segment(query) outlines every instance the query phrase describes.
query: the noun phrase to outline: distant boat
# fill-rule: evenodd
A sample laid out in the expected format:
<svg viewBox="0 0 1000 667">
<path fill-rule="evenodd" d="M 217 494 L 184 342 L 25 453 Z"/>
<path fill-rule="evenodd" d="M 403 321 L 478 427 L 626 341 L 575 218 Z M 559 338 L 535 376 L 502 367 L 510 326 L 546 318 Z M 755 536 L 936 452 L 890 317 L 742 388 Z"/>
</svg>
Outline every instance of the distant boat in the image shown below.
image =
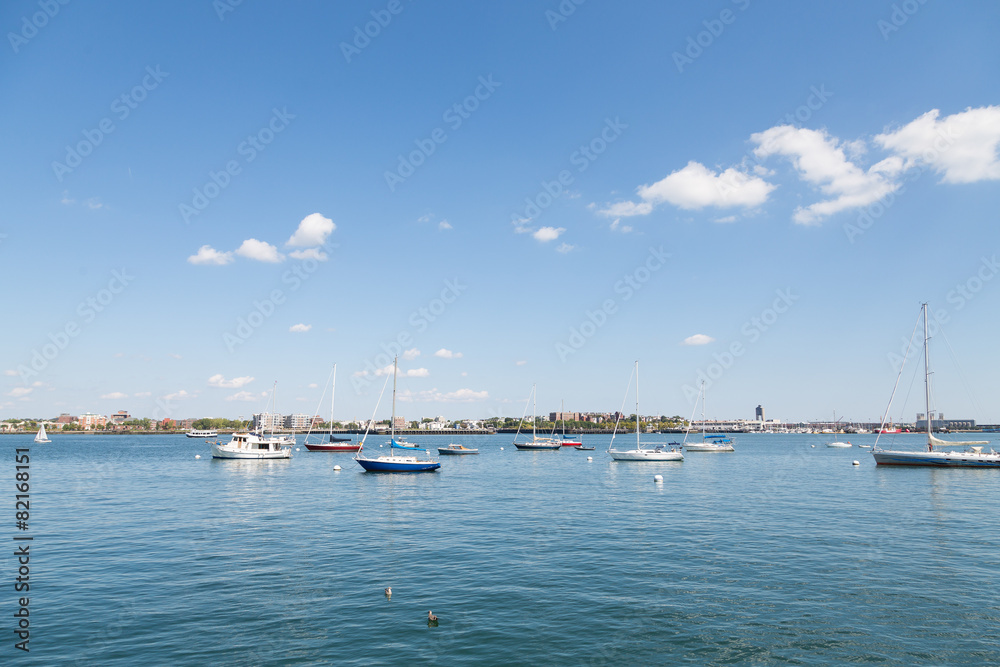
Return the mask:
<svg viewBox="0 0 1000 667">
<path fill-rule="evenodd" d="M 356 452 L 360 450 L 360 444 L 353 443 L 351 438 L 340 438 L 333 435 L 336 376 L 336 364 L 334 364 L 332 375 L 331 406 L 330 421 L 329 444 L 323 443 L 310 443 L 308 433 L 303 444 L 308 451 L 329 452 Z"/>
<path fill-rule="evenodd" d="M 878 448 L 878 437 L 871 453 L 877 465 L 958 467 L 1000 467 L 1000 455 L 993 450 L 984 454 L 982 445 L 989 444 L 989 441 L 947 441 L 934 437 L 930 407 L 929 332 L 928 334 L 927 304 L 923 303 L 922 310 L 924 337 L 923 343 L 925 378 L 925 411 L 927 442 L 927 451 L 897 450 L 887 450 Z M 966 447 L 966 451 L 942 451 L 946 447 Z M 887 416 L 892 403 L 892 397 L 886 411 Z"/>
<path fill-rule="evenodd" d="M 478 454 L 480 450 L 472 448 L 468 448 L 463 445 L 454 443 L 449 445 L 446 447 L 441 447 L 437 448 L 440 455 L 463 455 Z"/>
<path fill-rule="evenodd" d="M 536 417 L 535 419 L 536 407 L 533 402 L 532 439 L 530 442 L 517 442 L 521 426 L 526 415 L 527 403 L 514 438 L 513 445 L 519 450 L 559 450 L 563 444 L 560 441 L 553 438 L 539 438 L 536 434 Z M 533 384 L 531 393 L 528 399 L 530 403 L 535 398 L 536 386 Z"/>
<path fill-rule="evenodd" d="M 683 445 L 685 450 L 691 452 L 734 452 L 733 440 L 724 434 L 712 435 L 706 435 L 706 426 L 705 407 L 706 401 L 705 382 L 702 380 L 702 442 L 689 444 L 686 442 L 690 428 L 690 423 L 684 438 Z"/>
<path fill-rule="evenodd" d="M 613 445 L 621 415 L 621 409 L 616 421 L 608 451 L 613 460 L 618 461 L 683 461 L 684 457 L 681 451 L 664 443 L 646 443 L 652 447 L 643 447 L 640 443 L 640 435 L 638 361 L 636 361 L 633 373 L 636 379 L 636 448 L 629 450 L 613 450 Z M 626 392 L 626 397 L 631 384 L 631 375 Z M 623 400 L 622 411 L 624 408 L 624 398 Z"/>
<path fill-rule="evenodd" d="M 582 445 L 582 440 L 571 436 L 567 436 L 565 431 L 564 402 L 561 400 L 561 410 L 560 414 L 562 423 L 562 440 L 561 445 L 565 447 L 577 447 Z"/>
<path fill-rule="evenodd" d="M 47 443 L 52 442 L 47 436 L 44 426 L 42 423 L 34 439 L 34 443 Z"/>
<path fill-rule="evenodd" d="M 216 441 L 211 443 L 212 458 L 225 459 L 291 459 L 291 446 L 296 441 L 285 436 L 277 436 L 272 432 L 270 436 L 265 436 L 262 428 L 257 432 L 235 432 L 228 443 L 223 443 Z M 270 402 L 273 410 L 276 391 L 276 381 L 272 390 Z"/>
<path fill-rule="evenodd" d="M 826 446 L 830 448 L 849 448 L 853 446 L 850 442 L 836 441 L 826 443 Z M 833 416 L 834 420 L 832 429 L 824 429 L 824 432 L 836 433 L 839 432 L 835 410 Z"/>
<path fill-rule="evenodd" d="M 581 444 L 576 446 L 575 449 L 581 451 L 591 451 L 595 450 L 595 446 L 585 446 Z"/>
<path fill-rule="evenodd" d="M 368 472 L 431 472 L 440 468 L 440 463 L 431 459 L 420 459 L 415 456 L 395 455 L 392 450 L 396 448 L 395 427 L 395 414 L 396 380 L 398 364 L 398 358 L 394 358 L 393 389 L 393 402 L 391 426 L 390 449 L 390 454 L 374 457 L 363 456 L 361 452 L 375 416 L 374 412 L 360 444 L 361 448 L 354 459 Z M 376 413 L 386 385 L 384 384 L 375 408 Z"/>
<path fill-rule="evenodd" d="M 214 429 L 208 429 L 202 430 L 196 429 L 192 429 L 185 433 L 186 436 L 190 438 L 213 438 L 218 437 L 218 432 Z"/>
</svg>

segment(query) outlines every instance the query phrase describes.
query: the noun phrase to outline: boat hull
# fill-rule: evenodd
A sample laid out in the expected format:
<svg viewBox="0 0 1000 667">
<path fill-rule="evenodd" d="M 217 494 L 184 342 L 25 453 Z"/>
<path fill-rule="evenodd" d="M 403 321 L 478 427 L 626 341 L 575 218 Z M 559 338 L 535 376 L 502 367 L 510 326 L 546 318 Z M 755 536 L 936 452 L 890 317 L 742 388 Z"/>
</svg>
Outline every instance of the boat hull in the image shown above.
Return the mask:
<svg viewBox="0 0 1000 667">
<path fill-rule="evenodd" d="M 440 468 L 440 463 L 435 461 L 405 460 L 399 459 L 407 459 L 411 457 L 379 457 L 374 459 L 362 458 L 354 459 L 368 472 L 432 472 Z"/>
<path fill-rule="evenodd" d="M 852 443 L 837 442 L 833 442 L 825 444 L 829 448 L 852 448 Z"/>
<path fill-rule="evenodd" d="M 695 444 L 691 445 L 684 445 L 685 451 L 694 452 L 734 452 L 735 450 L 732 445 L 724 444 L 717 445 L 711 444 Z"/>
<path fill-rule="evenodd" d="M 559 443 L 551 444 L 520 443 L 519 443 L 514 443 L 515 447 L 519 450 L 531 451 L 534 450 L 557 450 L 561 449 L 561 445 Z"/>
<path fill-rule="evenodd" d="M 441 455 L 464 455 L 479 454 L 478 449 L 452 449 L 446 447 L 442 448 L 438 448 L 438 453 Z"/>
<path fill-rule="evenodd" d="M 977 467 L 1000 468 L 1000 454 L 989 454 L 966 452 L 949 452 L 935 451 L 929 452 L 907 451 L 878 450 L 871 453 L 877 465 L 898 466 L 955 467 Z"/>
<path fill-rule="evenodd" d="M 291 449 L 284 449 L 276 451 L 272 451 L 262 450 L 258 451 L 248 450 L 236 451 L 228 450 L 223 447 L 213 445 L 212 450 L 212 454 L 213 458 L 222 459 L 244 459 L 255 460 L 278 459 L 291 459 Z"/>
<path fill-rule="evenodd" d="M 618 461 L 683 461 L 684 457 L 682 452 L 670 450 L 661 451 L 642 449 L 636 450 L 609 450 L 612 459 Z"/>
<path fill-rule="evenodd" d="M 323 452 L 348 452 L 352 453 L 360 451 L 362 445 L 358 444 L 313 444 L 305 443 L 304 445 L 308 451 Z"/>
</svg>

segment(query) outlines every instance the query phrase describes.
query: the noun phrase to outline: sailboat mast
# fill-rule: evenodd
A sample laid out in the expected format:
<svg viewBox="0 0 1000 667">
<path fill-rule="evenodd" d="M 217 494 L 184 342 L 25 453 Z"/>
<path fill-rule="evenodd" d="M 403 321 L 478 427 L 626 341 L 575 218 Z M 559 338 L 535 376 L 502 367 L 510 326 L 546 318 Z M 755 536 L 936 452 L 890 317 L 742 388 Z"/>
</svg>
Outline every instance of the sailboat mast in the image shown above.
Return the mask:
<svg viewBox="0 0 1000 667">
<path fill-rule="evenodd" d="M 702 401 L 703 405 L 702 412 L 702 427 L 703 441 L 705 438 L 706 427 L 705 418 L 706 408 L 705 383 L 703 379 L 702 384 Z"/>
<path fill-rule="evenodd" d="M 929 382 L 930 376 L 928 343 L 929 339 L 927 315 L 927 303 L 922 304 L 924 327 L 924 346 L 925 368 L 925 401 L 927 433 L 929 437 L 928 444 L 932 433 L 932 428 L 930 410 L 930 391 Z"/>
<path fill-rule="evenodd" d="M 639 372 L 638 361 L 635 362 L 636 376 L 636 444 L 637 442 L 636 449 L 640 449 L 639 420 Z"/>
<path fill-rule="evenodd" d="M 334 413 L 335 394 L 336 380 L 336 372 L 337 366 L 335 362 L 333 373 L 333 386 L 331 396 L 331 407 L 330 430 L 330 441 L 332 442 L 333 435 Z"/>
<path fill-rule="evenodd" d="M 393 444 L 394 446 L 395 420 L 395 408 L 397 384 L 397 373 L 398 357 L 394 357 L 393 395 L 392 406 L 391 431 L 390 454 Z"/>
<path fill-rule="evenodd" d="M 536 386 L 537 385 L 533 384 L 532 394 L 533 416 L 532 424 L 533 428 L 533 442 L 537 440 L 535 431 L 536 429 L 536 402 L 537 398 L 536 393 Z"/>
<path fill-rule="evenodd" d="M 564 400 L 561 400 L 561 411 L 560 415 L 562 418 L 562 434 L 564 440 L 565 438 L 565 429 L 564 406 Z"/>
</svg>

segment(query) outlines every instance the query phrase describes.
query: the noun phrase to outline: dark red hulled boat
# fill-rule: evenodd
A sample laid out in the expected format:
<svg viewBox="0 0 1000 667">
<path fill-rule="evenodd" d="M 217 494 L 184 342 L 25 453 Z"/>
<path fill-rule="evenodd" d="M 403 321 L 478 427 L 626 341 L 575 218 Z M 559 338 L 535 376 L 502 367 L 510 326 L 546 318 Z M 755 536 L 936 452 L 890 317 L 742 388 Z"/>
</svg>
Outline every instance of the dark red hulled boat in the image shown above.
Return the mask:
<svg viewBox="0 0 1000 667">
<path fill-rule="evenodd" d="M 308 451 L 329 452 L 359 452 L 362 446 L 358 443 L 346 442 L 334 442 L 330 443 L 303 443 Z"/>
</svg>

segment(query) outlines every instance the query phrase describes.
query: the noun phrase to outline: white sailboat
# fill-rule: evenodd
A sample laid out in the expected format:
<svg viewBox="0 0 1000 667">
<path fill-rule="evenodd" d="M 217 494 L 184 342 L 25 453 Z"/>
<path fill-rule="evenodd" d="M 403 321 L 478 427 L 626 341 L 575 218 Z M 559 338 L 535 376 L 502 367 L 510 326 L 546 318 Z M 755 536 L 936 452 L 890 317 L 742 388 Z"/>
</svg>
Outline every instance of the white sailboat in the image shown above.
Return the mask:
<svg viewBox="0 0 1000 667">
<path fill-rule="evenodd" d="M 44 426 L 42 423 L 34 439 L 34 443 L 47 443 L 52 442 L 47 436 Z"/>
<path fill-rule="evenodd" d="M 521 426 L 527 410 L 527 403 L 512 444 L 519 450 L 558 450 L 562 447 L 562 442 L 551 437 L 547 438 L 539 438 L 536 434 L 536 406 L 533 401 L 532 438 L 531 442 L 517 442 Z M 533 384 L 531 393 L 528 400 L 532 402 L 536 395 L 536 386 Z"/>
<path fill-rule="evenodd" d="M 956 467 L 1000 467 L 1000 454 L 992 450 L 986 454 L 982 449 L 990 441 L 948 441 L 937 438 L 933 434 L 930 406 L 929 337 L 927 315 L 927 304 L 923 303 L 922 308 L 924 335 L 925 396 L 925 411 L 927 434 L 927 451 L 897 450 L 878 449 L 878 435 L 871 453 L 877 465 Z M 966 447 L 966 451 L 944 451 L 945 447 Z M 891 397 L 882 422 L 883 428 L 892 403 Z"/>
<path fill-rule="evenodd" d="M 673 447 L 669 447 L 667 443 L 648 443 L 644 448 L 640 442 L 639 396 L 638 361 L 636 361 L 633 373 L 636 379 L 636 444 L 635 449 L 625 450 L 617 450 L 612 448 L 621 416 L 621 409 L 616 421 L 608 452 L 614 461 L 683 461 L 684 457 L 681 451 Z M 626 397 L 631 384 L 631 376 L 626 391 Z M 622 411 L 624 407 L 625 398 L 623 398 Z"/>
<path fill-rule="evenodd" d="M 848 441 L 848 442 L 839 441 L 827 442 L 826 446 L 830 448 L 851 448 L 852 444 Z M 833 414 L 834 419 L 833 426 L 831 432 L 836 433 L 838 432 L 836 415 L 835 410 Z"/>
<path fill-rule="evenodd" d="M 719 434 L 711 436 L 706 435 L 705 399 L 705 382 L 702 380 L 702 442 L 689 444 L 686 442 L 690 428 L 690 423 L 684 439 L 682 443 L 686 451 L 692 452 L 731 452 L 735 451 L 733 445 L 732 439 L 724 434 Z"/>
<path fill-rule="evenodd" d="M 375 416 L 374 412 L 360 444 L 359 452 L 354 458 L 367 472 L 431 472 L 440 468 L 440 462 L 429 459 L 421 459 L 411 455 L 397 455 L 392 452 L 397 449 L 427 451 L 423 449 L 413 446 L 400 447 L 395 436 L 395 411 L 397 363 L 398 358 L 394 358 L 393 389 L 393 401 L 391 425 L 391 436 L 389 444 L 389 455 L 382 455 L 375 457 L 364 456 L 362 453 L 363 447 Z M 376 413 L 386 386 L 384 384 L 375 408 Z"/>
</svg>

